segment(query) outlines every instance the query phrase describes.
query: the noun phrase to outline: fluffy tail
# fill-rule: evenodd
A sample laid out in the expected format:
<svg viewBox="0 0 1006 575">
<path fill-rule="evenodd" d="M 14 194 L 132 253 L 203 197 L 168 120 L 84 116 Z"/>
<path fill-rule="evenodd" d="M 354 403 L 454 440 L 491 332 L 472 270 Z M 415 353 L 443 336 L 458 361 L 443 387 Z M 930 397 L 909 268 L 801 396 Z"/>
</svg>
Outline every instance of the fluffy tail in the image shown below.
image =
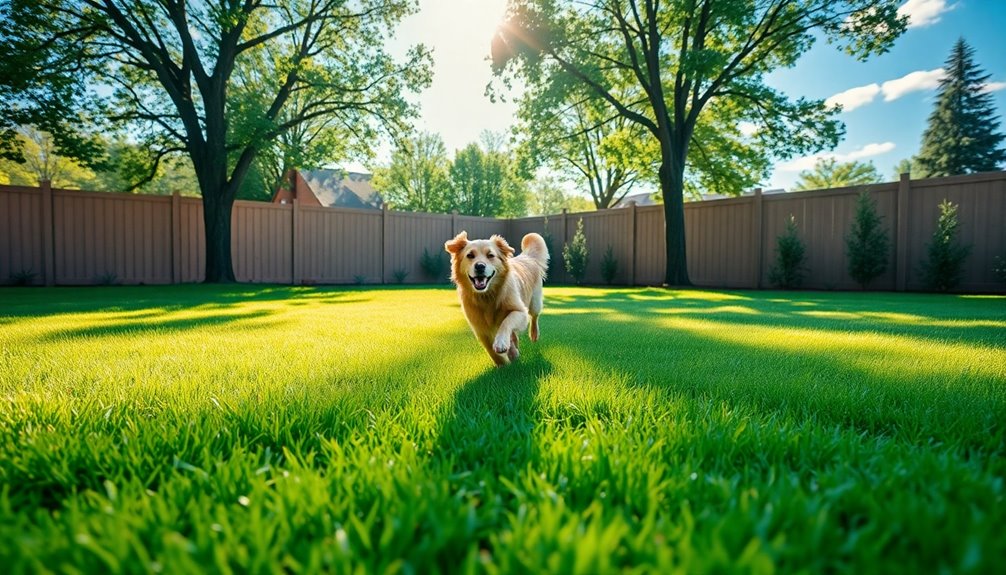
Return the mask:
<svg viewBox="0 0 1006 575">
<path fill-rule="evenodd" d="M 524 236 L 521 243 L 521 255 L 529 257 L 537 263 L 541 268 L 543 273 L 547 272 L 550 258 L 547 245 L 541 235 L 534 233 L 529 233 Z"/>
</svg>

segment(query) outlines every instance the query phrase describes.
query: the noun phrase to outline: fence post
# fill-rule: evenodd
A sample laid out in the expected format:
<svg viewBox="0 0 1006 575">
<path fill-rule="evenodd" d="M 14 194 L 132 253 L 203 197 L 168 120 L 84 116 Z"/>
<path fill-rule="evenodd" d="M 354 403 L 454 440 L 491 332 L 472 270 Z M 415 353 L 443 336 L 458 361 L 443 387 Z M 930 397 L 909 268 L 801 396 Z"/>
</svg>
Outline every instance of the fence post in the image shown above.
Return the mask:
<svg viewBox="0 0 1006 575">
<path fill-rule="evenodd" d="M 387 254 L 389 241 L 388 238 L 389 234 L 388 221 L 388 205 L 385 201 L 382 205 L 382 238 L 381 261 L 381 284 L 387 284 L 387 278 L 386 267 L 388 259 Z"/>
<path fill-rule="evenodd" d="M 181 213 L 180 192 L 176 190 L 172 193 L 171 202 L 171 280 L 172 284 L 176 284 L 181 283 Z"/>
<path fill-rule="evenodd" d="M 291 272 L 291 285 L 297 285 L 301 272 L 299 262 L 300 253 L 299 244 L 299 231 L 301 215 L 300 208 L 299 199 L 295 196 L 292 200 L 292 230 L 291 247 L 292 251 Z"/>
<path fill-rule="evenodd" d="M 909 213 L 908 206 L 910 194 L 910 173 L 901 173 L 896 198 L 896 228 L 897 232 L 895 253 L 896 273 L 896 291 L 903 291 L 907 290 L 907 280 L 909 264 L 908 259 L 908 235 Z"/>
<path fill-rule="evenodd" d="M 40 185 L 42 196 L 42 219 L 44 279 L 45 285 L 50 287 L 55 285 L 54 236 L 55 229 L 53 220 L 54 214 L 53 196 L 51 186 L 51 181 L 47 180 L 41 180 Z"/>
<path fill-rule="evenodd" d="M 636 285 L 635 276 L 636 258 L 637 226 L 637 218 L 636 203 L 634 200 L 629 202 L 630 224 L 630 232 L 629 237 L 630 241 L 629 270 L 629 285 L 632 286 Z"/>
<path fill-rule="evenodd" d="M 561 265 L 563 266 L 562 271 L 565 275 L 565 268 L 562 253 L 563 255 L 563 249 L 567 241 L 568 225 L 567 221 L 568 219 L 568 208 L 562 208 L 562 235 L 559 247 L 560 256 L 559 261 L 563 262 Z M 564 275 L 564 278 L 567 282 L 569 278 Z"/>
<path fill-rule="evenodd" d="M 753 238 L 752 244 L 754 252 L 752 255 L 756 276 L 753 282 L 753 286 L 756 290 L 762 288 L 763 266 L 764 221 L 763 194 L 761 188 L 756 188 L 754 192 L 753 203 L 753 224 L 752 228 Z"/>
</svg>

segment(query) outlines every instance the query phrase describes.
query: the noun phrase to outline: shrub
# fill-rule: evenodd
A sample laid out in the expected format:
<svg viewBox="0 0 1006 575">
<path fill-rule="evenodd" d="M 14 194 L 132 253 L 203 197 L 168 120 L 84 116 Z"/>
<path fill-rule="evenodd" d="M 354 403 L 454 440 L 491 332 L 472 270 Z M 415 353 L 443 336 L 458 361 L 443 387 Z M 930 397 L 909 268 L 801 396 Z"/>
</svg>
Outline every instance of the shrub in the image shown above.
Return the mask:
<svg viewBox="0 0 1006 575">
<path fill-rule="evenodd" d="M 366 279 L 367 279 L 365 275 L 355 275 L 354 278 L 354 283 L 357 285 L 362 285 L 366 284 Z"/>
<path fill-rule="evenodd" d="M 798 230 L 795 217 L 791 215 L 784 232 L 777 237 L 776 258 L 776 263 L 770 271 L 769 278 L 770 282 L 777 286 L 789 289 L 797 287 L 801 284 L 804 272 L 805 248 L 797 234 Z"/>
<path fill-rule="evenodd" d="M 97 276 L 93 280 L 96 285 L 105 286 L 110 286 L 118 284 L 118 278 L 115 273 L 110 271 L 106 271 L 105 273 Z"/>
<path fill-rule="evenodd" d="M 928 289 L 936 291 L 947 291 L 957 286 L 960 282 L 963 271 L 964 262 L 973 247 L 960 245 L 957 239 L 959 224 L 957 217 L 957 206 L 945 199 L 939 204 L 940 214 L 937 223 L 937 227 L 927 248 L 927 258 L 921 263 L 921 272 L 924 284 Z"/>
<path fill-rule="evenodd" d="M 994 265 L 993 266 L 993 272 L 995 276 L 998 280 L 1002 282 L 1006 282 L 1006 259 L 996 256 Z"/>
<path fill-rule="evenodd" d="M 583 228 L 583 221 L 581 217 L 578 221 L 576 230 L 572 242 L 564 245 L 563 254 L 566 270 L 573 279 L 578 286 L 584 277 L 589 259 L 589 255 Z"/>
<path fill-rule="evenodd" d="M 888 264 L 888 252 L 889 240 L 886 229 L 882 228 L 882 219 L 876 211 L 876 206 L 867 192 L 863 190 L 857 200 L 855 216 L 846 242 L 849 274 L 865 289 L 871 281 L 885 272 Z"/>
<path fill-rule="evenodd" d="M 617 260 L 614 256 L 613 252 L 613 248 L 611 244 L 609 244 L 601 260 L 601 273 L 602 277 L 607 284 L 612 284 L 617 274 L 618 264 Z"/>
<path fill-rule="evenodd" d="M 410 273 L 403 268 L 400 268 L 393 271 L 393 276 L 397 284 L 404 284 L 405 280 Z"/>
<path fill-rule="evenodd" d="M 442 251 L 437 249 L 433 254 L 426 247 L 421 258 L 420 265 L 423 271 L 429 278 L 439 282 L 445 280 L 446 275 L 445 271 L 447 262 Z"/>
<path fill-rule="evenodd" d="M 27 286 L 33 283 L 36 274 L 31 267 L 27 269 L 23 269 L 17 272 L 14 272 L 9 275 L 9 280 L 12 285 L 19 286 Z"/>
</svg>

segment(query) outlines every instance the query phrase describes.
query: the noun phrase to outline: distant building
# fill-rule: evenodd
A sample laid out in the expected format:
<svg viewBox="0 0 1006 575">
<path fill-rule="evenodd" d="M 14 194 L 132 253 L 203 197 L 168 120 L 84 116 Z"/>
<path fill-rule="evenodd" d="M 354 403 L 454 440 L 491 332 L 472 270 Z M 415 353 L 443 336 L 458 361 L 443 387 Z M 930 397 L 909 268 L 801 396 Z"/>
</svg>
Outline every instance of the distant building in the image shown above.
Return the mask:
<svg viewBox="0 0 1006 575">
<path fill-rule="evenodd" d="M 753 190 L 746 190 L 739 196 L 733 196 L 724 194 L 712 193 L 702 194 L 701 200 L 704 201 L 708 200 L 725 199 L 739 197 L 752 196 L 756 192 Z M 774 188 L 772 189 L 766 189 L 762 191 L 763 195 L 786 193 L 786 190 L 782 188 Z"/>
<path fill-rule="evenodd" d="M 288 173 L 285 186 L 275 191 L 272 203 L 291 203 L 294 198 L 303 206 L 316 206 L 361 209 L 381 209 L 383 199 L 371 184 L 372 174 L 367 173 L 349 172 L 337 169 L 317 169 L 313 170 L 295 170 Z"/>
</svg>

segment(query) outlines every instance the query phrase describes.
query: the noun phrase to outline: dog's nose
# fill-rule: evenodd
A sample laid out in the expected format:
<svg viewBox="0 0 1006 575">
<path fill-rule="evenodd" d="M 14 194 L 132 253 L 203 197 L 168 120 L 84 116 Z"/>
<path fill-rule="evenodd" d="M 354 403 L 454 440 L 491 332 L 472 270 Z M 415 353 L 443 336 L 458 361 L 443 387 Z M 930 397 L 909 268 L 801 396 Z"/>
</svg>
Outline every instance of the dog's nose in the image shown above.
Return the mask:
<svg viewBox="0 0 1006 575">
<path fill-rule="evenodd" d="M 477 274 L 484 274 L 486 269 L 486 264 L 484 263 L 476 263 L 474 267 Z"/>
</svg>

